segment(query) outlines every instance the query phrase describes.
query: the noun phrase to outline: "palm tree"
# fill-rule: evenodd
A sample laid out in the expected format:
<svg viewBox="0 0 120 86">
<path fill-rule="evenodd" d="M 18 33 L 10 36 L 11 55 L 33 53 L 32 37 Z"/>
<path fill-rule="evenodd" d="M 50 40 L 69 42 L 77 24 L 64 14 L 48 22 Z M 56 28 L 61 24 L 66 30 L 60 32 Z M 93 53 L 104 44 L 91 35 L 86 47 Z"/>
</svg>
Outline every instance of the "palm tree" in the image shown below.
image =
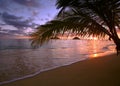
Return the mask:
<svg viewBox="0 0 120 86">
<path fill-rule="evenodd" d="M 32 39 L 32 44 L 37 45 L 38 45 L 50 40 L 51 37 L 55 37 L 60 34 L 64 34 L 66 33 L 70 34 L 74 33 L 75 35 L 84 36 L 82 37 L 89 36 L 105 37 L 106 35 L 110 38 L 108 39 L 112 39 L 116 45 L 117 54 L 119 50 L 120 52 L 120 39 L 118 36 L 117 31 L 120 30 L 120 0 L 57 0 L 56 5 L 58 10 L 59 8 L 60 10 L 56 18 L 56 19 L 53 20 L 48 22 L 44 25 L 41 25 L 37 28 L 38 30 L 30 36 L 34 37 Z"/>
</svg>

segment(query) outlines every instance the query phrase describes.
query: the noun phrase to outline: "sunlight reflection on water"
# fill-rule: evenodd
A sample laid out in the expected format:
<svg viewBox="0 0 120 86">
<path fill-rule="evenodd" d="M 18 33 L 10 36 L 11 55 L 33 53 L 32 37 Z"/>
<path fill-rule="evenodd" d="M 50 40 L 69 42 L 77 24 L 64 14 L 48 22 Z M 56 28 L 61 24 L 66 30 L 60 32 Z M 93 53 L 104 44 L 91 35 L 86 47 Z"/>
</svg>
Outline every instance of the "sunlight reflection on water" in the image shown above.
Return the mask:
<svg viewBox="0 0 120 86">
<path fill-rule="evenodd" d="M 117 52 L 115 50 L 115 45 L 114 44 L 110 44 L 106 45 L 107 44 L 103 41 L 104 46 L 102 45 L 101 47 L 100 41 L 94 40 L 90 42 L 94 42 L 92 43 L 93 49 L 93 54 L 88 55 L 88 57 L 92 58 L 96 58 L 100 57 L 110 54 Z M 101 51 L 99 53 L 99 49 L 101 49 Z"/>
</svg>

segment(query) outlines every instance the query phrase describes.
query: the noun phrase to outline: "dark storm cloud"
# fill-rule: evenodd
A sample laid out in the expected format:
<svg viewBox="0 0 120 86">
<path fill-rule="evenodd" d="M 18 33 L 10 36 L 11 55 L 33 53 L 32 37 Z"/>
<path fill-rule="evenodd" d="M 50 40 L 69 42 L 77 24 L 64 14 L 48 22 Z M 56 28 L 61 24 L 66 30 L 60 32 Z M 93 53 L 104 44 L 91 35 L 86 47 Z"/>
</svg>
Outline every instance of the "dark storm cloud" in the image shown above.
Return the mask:
<svg viewBox="0 0 120 86">
<path fill-rule="evenodd" d="M 39 2 L 38 1 L 40 0 L 12 0 L 15 2 L 22 5 L 27 6 L 34 7 L 38 7 L 39 6 Z"/>
<path fill-rule="evenodd" d="M 28 20 L 22 20 L 22 17 L 18 17 L 14 15 L 9 14 L 5 12 L 6 13 L 2 13 L 2 19 L 6 24 L 14 26 L 18 28 L 29 27 L 32 25 L 28 24 L 31 22 Z"/>
</svg>

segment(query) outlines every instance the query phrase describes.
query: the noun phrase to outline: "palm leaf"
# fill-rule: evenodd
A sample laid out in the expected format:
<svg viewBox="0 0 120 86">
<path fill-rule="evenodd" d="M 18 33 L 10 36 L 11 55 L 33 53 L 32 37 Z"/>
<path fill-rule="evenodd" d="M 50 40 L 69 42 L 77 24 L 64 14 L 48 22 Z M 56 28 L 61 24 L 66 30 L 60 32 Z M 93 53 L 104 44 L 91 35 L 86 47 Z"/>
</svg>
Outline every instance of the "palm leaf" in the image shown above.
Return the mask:
<svg viewBox="0 0 120 86">
<path fill-rule="evenodd" d="M 42 26 L 38 27 L 38 31 L 34 33 L 31 35 L 33 39 L 32 38 L 33 43 L 32 44 L 34 45 L 43 44 L 43 43 L 48 41 L 53 37 L 55 37 L 59 35 L 60 34 L 65 34 L 65 32 L 70 32 L 68 33 L 72 34 L 74 33 L 75 35 L 84 36 L 91 36 L 89 35 L 98 36 L 102 36 L 104 37 L 106 33 L 107 32 L 102 32 L 104 31 L 100 28 L 104 28 L 102 27 L 96 23 L 90 20 L 90 19 L 78 17 L 69 17 L 71 18 L 67 18 L 61 21 L 55 20 L 48 23 L 44 25 L 40 25 Z M 76 20 L 77 18 L 79 22 L 76 22 Z"/>
<path fill-rule="evenodd" d="M 49 41 L 50 39 L 55 37 L 61 34 L 63 35 L 67 33 L 69 34 L 73 34 L 85 37 L 86 36 L 90 36 L 105 37 L 105 35 L 108 35 L 110 37 L 117 35 L 115 27 L 120 27 L 120 1 L 118 0 L 57 0 L 57 2 L 56 4 L 58 9 L 60 9 L 60 10 L 57 17 L 59 18 L 57 20 L 53 20 L 49 22 L 44 25 L 39 26 L 37 29 L 39 30 L 32 34 L 31 33 L 32 39 L 32 44 L 35 45 L 42 44 L 45 42 Z M 69 10 L 65 10 L 68 9 L 69 7 Z"/>
</svg>

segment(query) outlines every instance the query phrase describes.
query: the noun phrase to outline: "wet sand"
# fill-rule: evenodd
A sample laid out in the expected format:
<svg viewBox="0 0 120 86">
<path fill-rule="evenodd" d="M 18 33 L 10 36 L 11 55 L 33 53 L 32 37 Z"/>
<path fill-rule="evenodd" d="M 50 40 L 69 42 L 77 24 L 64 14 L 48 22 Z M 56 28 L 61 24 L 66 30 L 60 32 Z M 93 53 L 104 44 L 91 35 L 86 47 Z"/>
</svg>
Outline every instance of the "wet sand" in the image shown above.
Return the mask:
<svg viewBox="0 0 120 86">
<path fill-rule="evenodd" d="M 33 77 L 20 80 L 13 82 L 7 84 L 1 85 L 0 86 L 120 86 L 120 55 L 118 56 L 115 55 L 117 54 L 111 54 L 113 55 L 103 56 L 99 58 L 90 59 L 78 62 L 67 66 L 61 67 L 51 70 L 44 72 L 41 73 Z"/>
</svg>

